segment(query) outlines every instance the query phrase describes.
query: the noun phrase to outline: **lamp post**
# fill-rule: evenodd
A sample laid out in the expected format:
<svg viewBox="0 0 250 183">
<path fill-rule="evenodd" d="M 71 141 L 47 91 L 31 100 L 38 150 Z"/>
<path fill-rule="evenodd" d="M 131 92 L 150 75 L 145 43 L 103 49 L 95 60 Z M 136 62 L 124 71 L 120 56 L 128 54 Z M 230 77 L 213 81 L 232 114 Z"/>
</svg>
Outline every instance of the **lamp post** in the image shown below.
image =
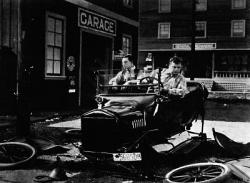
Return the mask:
<svg viewBox="0 0 250 183">
<path fill-rule="evenodd" d="M 17 68 L 17 86 L 16 90 L 17 108 L 17 113 L 16 132 L 17 136 L 22 137 L 26 137 L 30 135 L 30 109 L 31 79 L 31 75 L 33 68 L 33 66 L 28 66 L 26 62 L 27 62 L 27 55 L 31 54 L 30 53 L 30 43 L 29 45 L 27 38 L 27 34 L 29 37 L 29 29 L 32 25 L 28 28 L 24 26 L 24 22 L 25 12 L 27 12 L 25 1 L 21 0 L 19 2 L 18 14 L 19 30 L 19 43 L 18 41 L 19 49 L 19 54 Z"/>
<path fill-rule="evenodd" d="M 195 50 L 195 31 L 196 27 L 195 20 L 195 14 L 196 0 L 192 0 L 191 3 L 192 1 L 191 17 L 191 60 L 190 65 L 191 65 L 190 69 L 191 67 L 190 79 L 193 80 L 194 80 L 195 77 L 196 67 Z"/>
</svg>

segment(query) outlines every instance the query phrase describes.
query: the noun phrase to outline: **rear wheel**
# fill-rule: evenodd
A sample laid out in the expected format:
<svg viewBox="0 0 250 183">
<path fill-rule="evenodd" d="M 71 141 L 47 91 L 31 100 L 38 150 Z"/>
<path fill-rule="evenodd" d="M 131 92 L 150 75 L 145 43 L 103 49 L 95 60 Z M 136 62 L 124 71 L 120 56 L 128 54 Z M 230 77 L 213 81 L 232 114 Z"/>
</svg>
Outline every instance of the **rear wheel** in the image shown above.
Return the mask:
<svg viewBox="0 0 250 183">
<path fill-rule="evenodd" d="M 14 167 L 25 163 L 32 159 L 35 156 L 36 152 L 35 148 L 30 145 L 26 143 L 18 142 L 3 142 L 5 143 L 0 143 L 0 168 L 5 168 Z"/>
<path fill-rule="evenodd" d="M 187 182 L 206 183 L 215 183 L 220 182 L 226 179 L 230 174 L 230 170 L 226 165 L 219 163 L 194 163 L 196 164 L 192 164 L 180 167 L 171 171 L 165 176 L 166 180 L 167 183 L 183 183 Z"/>
</svg>

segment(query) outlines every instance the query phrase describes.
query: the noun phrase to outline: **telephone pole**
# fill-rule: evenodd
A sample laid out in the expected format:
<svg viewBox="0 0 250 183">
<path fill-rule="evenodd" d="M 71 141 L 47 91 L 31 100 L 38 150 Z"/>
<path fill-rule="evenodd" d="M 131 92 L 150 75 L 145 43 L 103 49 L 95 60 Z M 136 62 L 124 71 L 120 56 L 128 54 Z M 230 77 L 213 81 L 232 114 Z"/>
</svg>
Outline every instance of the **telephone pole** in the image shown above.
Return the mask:
<svg viewBox="0 0 250 183">
<path fill-rule="evenodd" d="M 192 0 L 191 3 L 192 1 L 191 17 L 191 60 L 190 65 L 191 65 L 190 69 L 191 67 L 190 78 L 192 80 L 194 80 L 196 71 L 196 66 L 195 49 L 195 32 L 196 28 L 195 19 L 195 14 L 196 0 Z"/>
</svg>

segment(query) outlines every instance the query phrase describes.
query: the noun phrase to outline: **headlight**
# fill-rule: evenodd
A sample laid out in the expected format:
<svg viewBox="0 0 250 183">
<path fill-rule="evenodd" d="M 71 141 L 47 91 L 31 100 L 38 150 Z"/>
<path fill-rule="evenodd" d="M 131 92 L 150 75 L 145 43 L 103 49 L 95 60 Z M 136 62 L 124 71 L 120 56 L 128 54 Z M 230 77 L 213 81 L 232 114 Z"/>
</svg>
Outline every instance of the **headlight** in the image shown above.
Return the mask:
<svg viewBox="0 0 250 183">
<path fill-rule="evenodd" d="M 101 104 L 103 102 L 103 98 L 99 96 L 95 98 L 95 101 L 99 104 Z"/>
</svg>

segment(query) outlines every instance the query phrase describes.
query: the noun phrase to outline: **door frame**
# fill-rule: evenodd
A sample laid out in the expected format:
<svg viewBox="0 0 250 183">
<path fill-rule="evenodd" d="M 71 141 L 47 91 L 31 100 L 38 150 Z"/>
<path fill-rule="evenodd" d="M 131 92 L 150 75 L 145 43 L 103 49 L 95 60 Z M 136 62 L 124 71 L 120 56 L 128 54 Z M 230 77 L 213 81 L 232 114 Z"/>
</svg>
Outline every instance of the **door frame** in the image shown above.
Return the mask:
<svg viewBox="0 0 250 183">
<path fill-rule="evenodd" d="M 82 104 L 82 87 L 83 76 L 82 72 L 83 66 L 83 57 L 84 53 L 82 53 L 83 47 L 83 35 L 84 33 L 88 33 L 103 37 L 108 38 L 111 40 L 111 58 L 110 62 L 111 67 L 110 70 L 113 66 L 114 50 L 114 37 L 112 36 L 101 33 L 95 31 L 91 31 L 83 28 L 80 28 L 80 36 L 79 34 L 80 40 L 79 58 L 79 70 L 78 88 L 79 89 L 78 96 L 78 106 L 80 107 Z"/>
</svg>

